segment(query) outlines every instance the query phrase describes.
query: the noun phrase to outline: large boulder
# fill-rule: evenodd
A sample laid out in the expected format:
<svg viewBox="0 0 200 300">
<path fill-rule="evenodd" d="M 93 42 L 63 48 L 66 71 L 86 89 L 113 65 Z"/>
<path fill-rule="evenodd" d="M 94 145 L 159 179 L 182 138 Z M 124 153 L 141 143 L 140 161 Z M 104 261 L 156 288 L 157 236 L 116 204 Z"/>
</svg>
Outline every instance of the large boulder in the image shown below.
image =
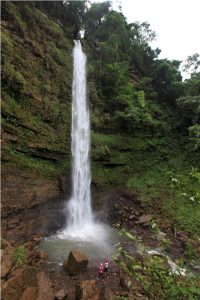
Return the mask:
<svg viewBox="0 0 200 300">
<path fill-rule="evenodd" d="M 51 284 L 46 275 L 43 271 L 42 271 L 37 274 L 37 282 L 38 292 L 36 300 L 52 300 L 56 297 L 54 297 L 53 287 L 52 289 Z"/>
<path fill-rule="evenodd" d="M 70 252 L 67 261 L 64 261 L 64 267 L 69 274 L 72 275 L 77 275 L 81 273 L 83 273 L 87 270 L 88 260 L 87 256 L 79 251 L 75 250 L 71 251 Z"/>
<path fill-rule="evenodd" d="M 7 300 L 45 300 L 52 300 L 55 298 L 54 295 L 53 290 L 49 281 L 44 272 L 38 272 L 38 268 L 31 266 L 27 266 L 18 269 L 12 272 L 13 277 L 12 277 L 3 284 L 2 289 L 2 299 Z"/>
<path fill-rule="evenodd" d="M 10 299 L 14 300 L 18 300 L 20 297 L 23 291 L 23 285 L 20 274 L 11 278 L 7 281 L 3 283 L 2 288 L 2 299 L 6 300 L 10 300 Z"/>
<path fill-rule="evenodd" d="M 97 286 L 96 281 L 92 279 L 93 280 L 87 280 L 79 282 L 75 285 L 75 299 L 78 300 L 102 300 L 100 291 Z"/>
<path fill-rule="evenodd" d="M 20 299 L 20 298 L 25 290 L 29 287 L 36 287 L 37 285 L 37 275 L 38 271 L 35 267 L 27 266 L 28 267 L 24 267 L 17 270 L 16 271 L 13 277 L 6 281 L 2 287 L 2 299 L 7 300 L 16 300 Z"/>
<path fill-rule="evenodd" d="M 14 257 L 14 253 L 12 249 L 8 247 L 4 250 L 1 250 L 1 278 L 5 278 L 10 272 L 15 262 Z"/>
<path fill-rule="evenodd" d="M 37 296 L 37 287 L 28 287 L 23 293 L 19 300 L 35 300 Z"/>
</svg>

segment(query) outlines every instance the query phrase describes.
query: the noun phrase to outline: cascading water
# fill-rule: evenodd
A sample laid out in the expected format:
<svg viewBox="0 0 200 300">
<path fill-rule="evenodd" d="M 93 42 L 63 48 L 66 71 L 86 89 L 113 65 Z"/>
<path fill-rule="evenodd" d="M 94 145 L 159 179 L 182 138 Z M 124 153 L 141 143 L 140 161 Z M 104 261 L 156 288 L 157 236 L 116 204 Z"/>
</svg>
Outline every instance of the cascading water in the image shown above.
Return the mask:
<svg viewBox="0 0 200 300">
<path fill-rule="evenodd" d="M 116 244 L 118 241 L 116 234 L 109 226 L 97 222 L 94 218 L 91 207 L 91 201 L 90 184 L 91 180 L 90 163 L 90 120 L 86 94 L 86 57 L 82 50 L 80 41 L 75 41 L 75 45 L 73 51 L 73 67 L 72 106 L 72 118 L 71 141 L 72 163 L 72 194 L 71 198 L 67 203 L 67 227 L 63 230 L 52 236 L 45 239 L 41 246 L 48 253 L 50 261 L 62 262 L 66 257 L 67 252 L 74 248 L 83 250 L 90 258 L 90 262 L 96 263 L 96 259 L 101 259 L 106 256 L 110 256 L 114 250 L 112 244 Z"/>
<path fill-rule="evenodd" d="M 67 205 L 67 227 L 60 235 L 60 237 L 65 236 L 63 237 L 69 236 L 73 238 L 79 238 L 87 240 L 91 238 L 96 240 L 97 239 L 104 240 L 106 233 L 103 225 L 97 224 L 94 220 L 91 207 L 91 198 L 90 185 L 91 181 L 90 160 L 90 119 L 87 101 L 86 82 L 86 55 L 83 53 L 80 41 L 75 41 L 75 45 L 73 51 L 73 74 L 72 97 L 72 118 L 71 141 L 72 163 L 72 196 Z"/>
<path fill-rule="evenodd" d="M 87 105 L 86 88 L 86 57 L 82 50 L 80 41 L 75 41 L 75 44 L 73 52 L 73 65 L 74 69 L 73 74 L 72 99 L 72 114 L 71 147 L 73 168 L 72 172 L 72 196 L 68 204 L 68 231 L 75 235 L 79 235 L 81 231 L 84 231 L 85 227 L 92 226 L 93 220 L 91 206 L 91 201 L 90 184 L 91 180 L 90 167 L 90 159 L 89 155 L 90 151 L 90 121 L 89 110 Z"/>
</svg>

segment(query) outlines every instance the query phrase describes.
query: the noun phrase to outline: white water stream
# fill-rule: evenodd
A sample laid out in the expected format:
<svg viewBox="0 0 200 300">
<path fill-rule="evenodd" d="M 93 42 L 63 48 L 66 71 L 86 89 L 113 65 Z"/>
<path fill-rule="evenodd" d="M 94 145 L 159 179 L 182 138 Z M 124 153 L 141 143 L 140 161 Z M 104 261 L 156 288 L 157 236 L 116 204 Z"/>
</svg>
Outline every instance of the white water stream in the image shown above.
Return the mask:
<svg viewBox="0 0 200 300">
<path fill-rule="evenodd" d="M 90 185 L 91 181 L 90 160 L 90 116 L 87 102 L 86 79 L 86 56 L 82 50 L 82 47 L 80 41 L 75 41 L 73 52 L 73 73 L 72 96 L 72 117 L 71 140 L 72 164 L 72 195 L 67 204 L 67 226 L 58 236 L 62 239 L 76 239 L 90 241 L 103 244 L 109 238 L 108 229 L 102 224 L 95 222 L 91 206 L 91 196 Z"/>
<path fill-rule="evenodd" d="M 73 182 L 72 190 L 72 196 L 68 204 L 68 220 L 67 231 L 72 235 L 78 236 L 84 234 L 84 232 L 88 232 L 89 228 L 94 224 L 93 219 L 91 205 L 91 200 L 90 185 L 91 181 L 90 164 L 90 120 L 89 111 L 87 103 L 86 90 L 86 57 L 82 50 L 80 41 L 75 41 L 75 45 L 73 51 L 73 75 L 72 98 L 72 118 L 71 141 L 72 163 L 72 184 Z"/>
</svg>

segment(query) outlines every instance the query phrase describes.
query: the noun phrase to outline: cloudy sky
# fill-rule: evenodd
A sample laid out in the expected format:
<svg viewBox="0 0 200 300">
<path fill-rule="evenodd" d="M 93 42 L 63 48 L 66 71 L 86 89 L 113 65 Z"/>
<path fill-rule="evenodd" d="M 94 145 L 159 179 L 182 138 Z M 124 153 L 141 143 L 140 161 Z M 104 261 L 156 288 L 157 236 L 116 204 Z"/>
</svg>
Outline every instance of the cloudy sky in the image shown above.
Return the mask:
<svg viewBox="0 0 200 300">
<path fill-rule="evenodd" d="M 122 13 L 126 16 L 129 23 L 136 21 L 146 21 L 151 24 L 151 29 L 155 31 L 157 35 L 156 41 L 151 44 L 153 48 L 159 47 L 162 51 L 159 58 L 163 58 L 185 60 L 190 55 L 196 53 L 200 53 L 200 0 L 125 0 L 119 1 L 113 0 L 114 8 L 120 1 L 122 8 Z"/>
</svg>

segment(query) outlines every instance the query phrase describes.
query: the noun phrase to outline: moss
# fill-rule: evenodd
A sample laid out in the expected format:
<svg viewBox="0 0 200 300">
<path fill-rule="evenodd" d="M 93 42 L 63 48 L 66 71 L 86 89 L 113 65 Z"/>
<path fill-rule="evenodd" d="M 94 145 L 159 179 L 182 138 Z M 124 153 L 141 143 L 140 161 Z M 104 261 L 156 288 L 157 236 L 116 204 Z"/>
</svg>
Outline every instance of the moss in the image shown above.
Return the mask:
<svg viewBox="0 0 200 300">
<path fill-rule="evenodd" d="M 13 53 L 13 43 L 9 33 L 7 30 L 3 30 L 5 31 L 1 32 L 1 48 L 3 53 L 7 53 L 10 54 L 11 57 Z"/>
<path fill-rule="evenodd" d="M 41 171 L 49 168 L 49 172 L 56 175 L 68 167 L 70 160 L 70 139 L 71 117 L 71 93 L 72 59 L 70 51 L 71 44 L 71 40 L 67 39 L 61 27 L 55 22 L 49 19 L 48 16 L 39 10 L 31 3 L 14 3 L 4 3 L 3 14 L 9 27 L 3 25 L 2 32 L 2 68 L 3 72 L 2 83 L 2 99 L 3 130 L 16 134 L 17 141 L 11 141 L 12 157 L 8 155 L 11 164 L 19 159 L 21 166 L 28 169 L 34 168 Z M 8 150 L 6 147 L 3 152 L 5 157 Z M 18 27 L 14 28 L 12 27 L 18 22 Z M 17 29 L 21 26 L 22 32 Z M 20 36 L 23 35 L 23 44 Z"/>
<path fill-rule="evenodd" d="M 17 3 L 11 2 L 4 4 L 4 9 L 5 9 L 9 19 L 11 20 L 14 27 L 13 27 L 16 32 L 21 35 L 24 36 L 26 29 L 26 24 L 22 19 L 20 13 L 18 9 Z"/>
<path fill-rule="evenodd" d="M 6 144 L 8 145 L 4 146 L 3 153 L 4 153 L 2 158 L 4 162 L 2 166 L 3 168 L 5 165 L 12 166 L 16 166 L 21 169 L 29 170 L 33 170 L 37 172 L 40 176 L 42 176 L 46 178 L 54 178 L 59 176 L 60 175 L 65 174 L 70 171 L 70 165 L 71 167 L 70 161 L 69 159 L 61 160 L 57 162 L 53 162 L 42 158 L 35 158 L 28 155 L 15 150 L 10 144 Z"/>
<path fill-rule="evenodd" d="M 68 63 L 69 63 L 68 54 L 67 56 L 66 51 L 65 49 L 61 49 L 57 48 L 54 42 L 50 42 L 49 44 L 48 42 L 48 47 L 50 51 L 50 53 L 52 56 L 52 57 L 55 61 L 56 62 L 60 65 L 62 66 Z"/>
</svg>

